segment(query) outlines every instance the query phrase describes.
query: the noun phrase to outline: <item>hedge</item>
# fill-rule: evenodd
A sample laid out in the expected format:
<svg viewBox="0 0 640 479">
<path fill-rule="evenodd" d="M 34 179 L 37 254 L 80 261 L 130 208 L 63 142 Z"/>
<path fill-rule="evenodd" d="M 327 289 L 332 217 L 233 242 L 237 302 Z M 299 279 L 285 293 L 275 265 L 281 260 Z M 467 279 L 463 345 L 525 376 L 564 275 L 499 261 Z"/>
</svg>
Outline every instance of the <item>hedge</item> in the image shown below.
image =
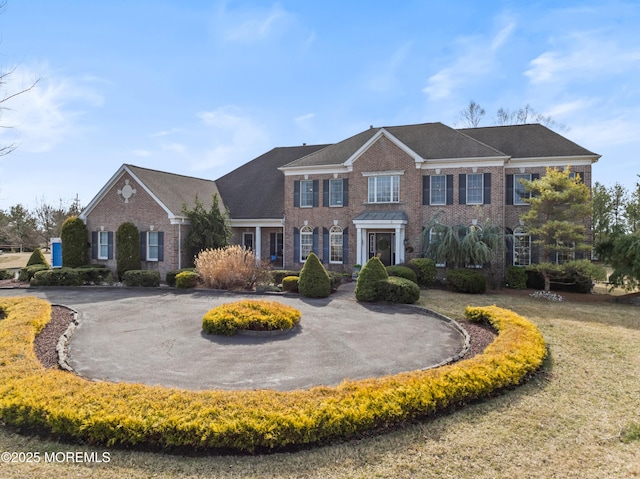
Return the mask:
<svg viewBox="0 0 640 479">
<path fill-rule="evenodd" d="M 416 272 L 411 268 L 407 266 L 403 265 L 393 265 L 391 266 L 387 266 L 386 269 L 389 275 L 389 276 L 400 277 L 411 281 L 417 285 L 418 283 L 418 278 Z"/>
<path fill-rule="evenodd" d="M 31 279 L 29 283 L 33 286 L 82 286 L 84 283 L 82 278 L 77 269 L 69 268 L 62 268 L 38 271 Z"/>
<path fill-rule="evenodd" d="M 383 280 L 379 280 L 376 284 L 378 300 L 395 303 L 414 304 L 420 297 L 420 289 L 416 283 L 408 279 L 397 276 L 391 276 L 388 278 Z"/>
<path fill-rule="evenodd" d="M 206 334 L 234 335 L 241 330 L 264 331 L 287 330 L 297 325 L 301 317 L 301 312 L 294 308 L 275 301 L 268 301 L 246 300 L 221 305 L 208 311 L 204 316 L 202 322 L 202 328 Z"/>
<path fill-rule="evenodd" d="M 38 431 L 97 444 L 163 448 L 182 447 L 242 452 L 273 451 L 289 447 L 323 443 L 334 439 L 358 436 L 367 431 L 380 430 L 414 419 L 431 415 L 450 406 L 466 403 L 473 399 L 491 396 L 495 391 L 521 383 L 541 365 L 546 353 L 543 337 L 533 324 L 515 313 L 496 307 L 466 308 L 468 319 L 490 322 L 500 333 L 481 355 L 446 366 L 357 381 L 345 381 L 337 386 L 282 392 L 270 390 L 220 391 L 192 391 L 139 384 L 92 382 L 58 369 L 45 369 L 36 358 L 33 349 L 34 338 L 50 319 L 50 304 L 35 298 L 0 298 L 0 308 L 6 315 L 0 326 L 0 420 L 29 432 Z"/>
<path fill-rule="evenodd" d="M 153 270 L 130 270 L 124 272 L 123 278 L 123 282 L 126 286 L 133 287 L 156 287 L 160 285 L 160 272 Z"/>
<path fill-rule="evenodd" d="M 456 269 L 447 271 L 446 278 L 447 284 L 453 287 L 457 292 L 472 294 L 481 294 L 485 293 L 487 288 L 485 276 L 481 272 L 471 269 Z"/>
<path fill-rule="evenodd" d="M 185 289 L 194 288 L 198 285 L 199 279 L 199 275 L 194 271 L 180 271 L 175 277 L 175 287 L 181 289 Z"/>
</svg>

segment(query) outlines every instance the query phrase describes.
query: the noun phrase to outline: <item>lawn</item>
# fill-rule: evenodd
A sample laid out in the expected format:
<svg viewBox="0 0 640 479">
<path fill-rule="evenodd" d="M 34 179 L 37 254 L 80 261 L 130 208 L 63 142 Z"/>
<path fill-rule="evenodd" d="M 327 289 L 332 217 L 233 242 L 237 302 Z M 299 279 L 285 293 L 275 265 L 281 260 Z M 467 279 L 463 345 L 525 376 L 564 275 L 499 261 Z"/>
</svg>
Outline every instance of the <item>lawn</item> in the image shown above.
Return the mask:
<svg viewBox="0 0 640 479">
<path fill-rule="evenodd" d="M 550 356 L 541 372 L 526 385 L 479 403 L 378 436 L 294 453 L 263 456 L 210 456 L 190 457 L 73 445 L 20 435 L 0 426 L 0 451 L 39 452 L 42 460 L 45 453 L 75 451 L 101 454 L 109 451 L 109 463 L 63 463 L 1 464 L 0 476 L 4 478 L 90 478 L 246 477 L 265 478 L 512 478 L 613 478 L 640 477 L 640 440 L 624 441 L 630 431 L 640 429 L 640 307 L 602 302 L 572 302 L 554 303 L 513 294 L 472 296 L 430 290 L 422 292 L 422 304 L 453 318 L 462 318 L 465 306 L 494 304 L 511 309 L 533 321 L 543 333 L 550 350 Z"/>
</svg>

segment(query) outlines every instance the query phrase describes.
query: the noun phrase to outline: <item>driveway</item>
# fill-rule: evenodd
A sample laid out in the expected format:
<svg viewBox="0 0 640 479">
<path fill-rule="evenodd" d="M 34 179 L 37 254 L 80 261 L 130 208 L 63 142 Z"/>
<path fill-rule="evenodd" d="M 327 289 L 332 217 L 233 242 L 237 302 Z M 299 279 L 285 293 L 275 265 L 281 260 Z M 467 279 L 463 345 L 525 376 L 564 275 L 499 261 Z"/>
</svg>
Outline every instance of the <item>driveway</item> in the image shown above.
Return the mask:
<svg viewBox="0 0 640 479">
<path fill-rule="evenodd" d="M 353 295 L 353 285 L 343 285 L 340 291 L 325 299 L 309 299 L 301 297 L 226 293 L 218 291 L 129 288 L 52 288 L 0 289 L 0 296 L 30 295 L 72 308 L 78 312 L 79 324 L 69 343 L 69 364 L 80 376 L 103 381 L 144 383 L 196 390 L 213 389 L 270 389 L 283 390 L 304 389 L 319 385 L 337 385 L 345 379 L 363 379 L 436 366 L 460 354 L 465 346 L 465 337 L 455 325 L 413 306 L 357 303 Z M 302 310 L 302 318 L 299 326 L 286 335 L 261 337 L 245 336 L 224 337 L 202 334 L 201 319 L 209 309 L 222 304 L 248 298 L 275 300 Z"/>
</svg>

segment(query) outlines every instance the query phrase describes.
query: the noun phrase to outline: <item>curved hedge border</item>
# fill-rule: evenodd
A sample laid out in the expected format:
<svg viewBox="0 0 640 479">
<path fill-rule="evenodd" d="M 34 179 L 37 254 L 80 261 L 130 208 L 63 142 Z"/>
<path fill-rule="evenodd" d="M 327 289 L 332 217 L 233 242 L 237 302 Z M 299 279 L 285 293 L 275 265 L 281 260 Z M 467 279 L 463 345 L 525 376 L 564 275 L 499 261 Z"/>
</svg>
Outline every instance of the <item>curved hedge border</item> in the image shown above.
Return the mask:
<svg viewBox="0 0 640 479">
<path fill-rule="evenodd" d="M 19 427 L 34 428 L 85 440 L 93 444 L 164 447 L 185 446 L 202 449 L 219 449 L 250 452 L 281 449 L 287 446 L 317 443 L 399 423 L 408 419 L 426 416 L 453 404 L 489 395 L 498 389 L 518 384 L 541 365 L 546 353 L 543 337 L 532 323 L 512 312 L 492 306 L 484 308 L 467 308 L 466 315 L 473 320 L 488 320 L 500 333 L 483 354 L 447 366 L 374 379 L 344 382 L 338 386 L 283 392 L 268 390 L 244 391 L 191 391 L 134 384 L 91 382 L 63 371 L 46 369 L 38 361 L 33 350 L 33 339 L 50 318 L 50 304 L 36 298 L 0 299 L 0 306 L 7 315 L 0 323 L 0 416 L 5 422 Z"/>
</svg>

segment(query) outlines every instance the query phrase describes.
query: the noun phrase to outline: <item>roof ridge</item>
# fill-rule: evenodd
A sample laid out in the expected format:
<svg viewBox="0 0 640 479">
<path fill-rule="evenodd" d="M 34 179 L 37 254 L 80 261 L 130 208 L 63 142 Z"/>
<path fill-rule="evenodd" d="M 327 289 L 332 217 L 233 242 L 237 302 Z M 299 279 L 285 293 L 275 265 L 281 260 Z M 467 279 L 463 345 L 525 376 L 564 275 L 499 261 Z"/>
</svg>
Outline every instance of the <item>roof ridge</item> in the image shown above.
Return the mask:
<svg viewBox="0 0 640 479">
<path fill-rule="evenodd" d="M 138 166 L 139 165 L 125 164 L 123 165 L 130 169 L 132 168 L 140 170 L 168 175 L 175 176 L 202 181 L 207 181 L 215 183 L 215 180 L 187 175 L 182 174 L 178 173 L 174 173 L 156 169 Z"/>
</svg>

